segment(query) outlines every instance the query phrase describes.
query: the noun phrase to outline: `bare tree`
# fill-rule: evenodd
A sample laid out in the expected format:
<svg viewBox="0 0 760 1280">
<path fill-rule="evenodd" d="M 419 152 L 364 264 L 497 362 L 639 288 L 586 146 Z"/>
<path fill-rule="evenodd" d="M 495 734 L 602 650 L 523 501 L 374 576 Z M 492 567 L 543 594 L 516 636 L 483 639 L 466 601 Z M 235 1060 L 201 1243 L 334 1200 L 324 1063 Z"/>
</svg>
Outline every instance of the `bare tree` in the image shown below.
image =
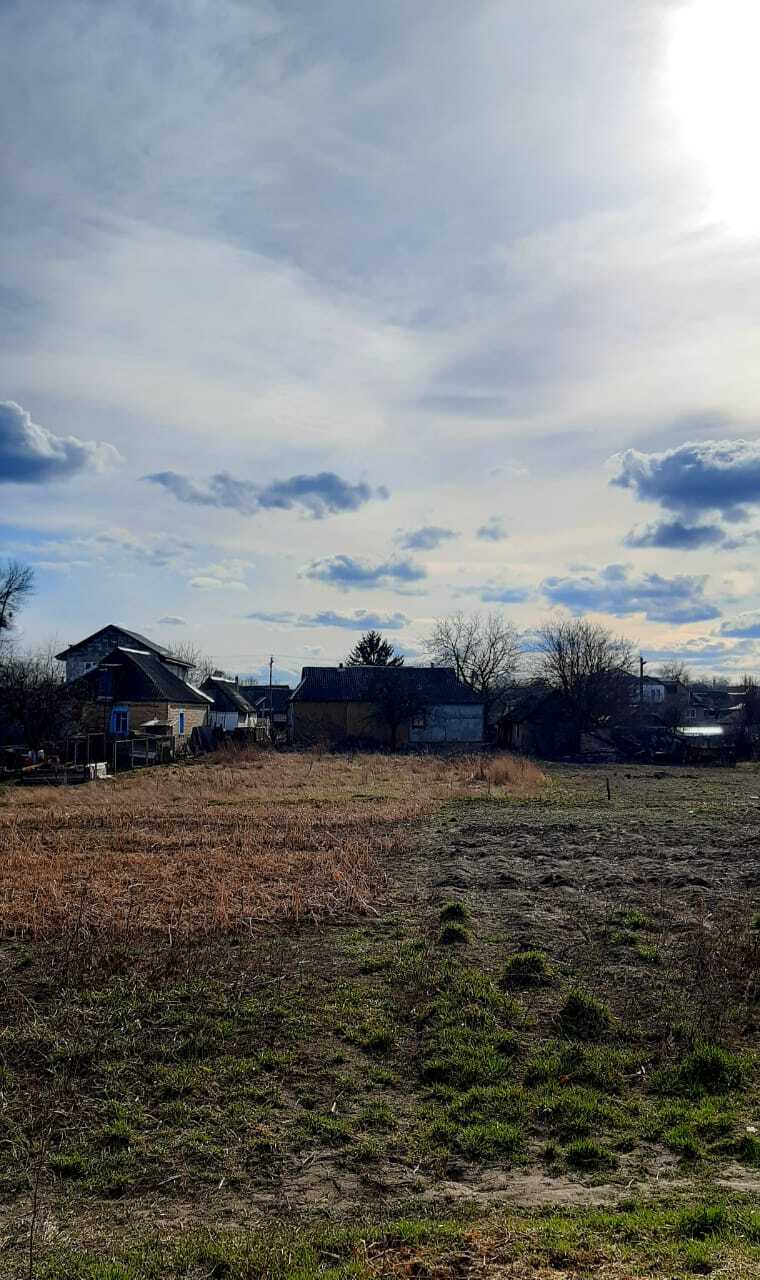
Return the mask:
<svg viewBox="0 0 760 1280">
<path fill-rule="evenodd" d="M 182 661 L 190 664 L 187 674 L 187 680 L 194 685 L 201 683 L 209 676 L 215 673 L 220 674 L 217 663 L 197 646 L 190 642 L 186 642 L 172 648 L 171 654 Z"/>
<path fill-rule="evenodd" d="M 39 750 L 44 744 L 58 741 L 67 730 L 75 714 L 75 705 L 51 647 L 26 654 L 10 653 L 0 661 L 0 711 L 8 726 L 16 728 L 29 748 Z"/>
<path fill-rule="evenodd" d="M 0 644 L 3 639 L 3 632 L 7 633 L 13 625 L 16 613 L 34 591 L 34 572 L 31 567 L 14 560 L 8 560 L 4 569 L 0 569 Z"/>
<path fill-rule="evenodd" d="M 685 661 L 678 659 L 674 659 L 661 665 L 658 669 L 658 675 L 660 679 L 670 682 L 675 682 L 682 685 L 688 685 L 691 680 L 691 673 Z"/>
<path fill-rule="evenodd" d="M 632 677 L 634 666 L 634 654 L 630 642 L 623 637 L 617 637 L 603 627 L 581 619 L 546 622 L 539 630 L 541 652 L 538 662 L 538 673 L 545 683 L 561 695 L 577 746 L 582 733 L 604 726 L 612 726 L 630 717 L 632 701 Z"/>
<path fill-rule="evenodd" d="M 371 719 L 388 730 L 390 751 L 395 752 L 398 744 L 398 732 L 402 725 L 426 709 L 427 702 L 418 685 L 413 669 L 390 668 L 386 666 L 378 666 L 369 683 L 367 690 L 367 697 L 372 706 Z"/>
<path fill-rule="evenodd" d="M 514 679 L 520 657 L 520 638 L 516 628 L 499 614 L 492 612 L 483 617 L 479 612 L 467 617 L 460 611 L 455 614 L 436 620 L 432 633 L 423 644 L 425 650 L 436 665 L 454 668 L 457 678 L 482 697 L 486 710 L 486 720 L 500 702 Z"/>
</svg>

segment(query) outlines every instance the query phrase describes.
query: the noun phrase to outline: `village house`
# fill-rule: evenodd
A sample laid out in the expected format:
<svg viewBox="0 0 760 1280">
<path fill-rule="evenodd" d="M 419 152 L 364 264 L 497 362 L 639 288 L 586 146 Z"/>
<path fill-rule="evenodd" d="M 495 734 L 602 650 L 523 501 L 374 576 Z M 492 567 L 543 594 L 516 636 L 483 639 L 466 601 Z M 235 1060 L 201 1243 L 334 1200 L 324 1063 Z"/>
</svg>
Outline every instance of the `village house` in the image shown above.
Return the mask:
<svg viewBox="0 0 760 1280">
<path fill-rule="evenodd" d="M 192 664 L 138 633 L 113 624 L 109 624 L 54 656 L 66 664 L 66 682 L 71 682 L 93 669 L 118 646 L 149 653 L 159 658 L 165 667 L 181 680 L 186 680 Z"/>
<path fill-rule="evenodd" d="M 239 691 L 256 713 L 258 724 L 264 726 L 270 737 L 277 739 L 286 737 L 288 730 L 289 701 L 292 693 L 291 687 L 285 684 L 261 685 L 250 685 L 240 684 Z"/>
<path fill-rule="evenodd" d="M 212 699 L 212 704 L 209 708 L 206 722 L 209 727 L 231 732 L 256 729 L 257 721 L 257 712 L 245 698 L 237 680 L 215 674 L 206 679 L 200 686 L 200 690 Z"/>
<path fill-rule="evenodd" d="M 213 698 L 180 678 L 173 669 L 154 652 L 132 647 L 116 646 L 93 667 L 71 682 L 71 691 L 78 704 L 78 719 L 81 730 L 87 733 L 103 733 L 112 737 L 125 738 L 136 732 L 171 734 L 179 747 L 188 739 L 193 729 L 205 725 L 209 708 L 213 707 Z"/>
<path fill-rule="evenodd" d="M 293 743 L 301 745 L 322 741 L 337 745 L 351 743 L 389 747 L 481 745 L 484 739 L 484 708 L 482 699 L 457 679 L 453 669 L 437 667 L 417 668 L 407 667 L 341 666 L 337 667 L 303 667 L 301 680 L 290 698 L 289 737 Z"/>
</svg>

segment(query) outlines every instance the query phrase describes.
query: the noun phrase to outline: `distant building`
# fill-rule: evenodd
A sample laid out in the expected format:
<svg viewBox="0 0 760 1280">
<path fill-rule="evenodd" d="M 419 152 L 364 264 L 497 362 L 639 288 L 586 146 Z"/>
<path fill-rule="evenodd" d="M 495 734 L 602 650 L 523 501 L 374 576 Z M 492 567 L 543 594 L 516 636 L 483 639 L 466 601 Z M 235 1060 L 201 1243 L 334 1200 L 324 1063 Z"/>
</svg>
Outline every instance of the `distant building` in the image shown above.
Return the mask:
<svg viewBox="0 0 760 1280">
<path fill-rule="evenodd" d="M 192 664 L 178 657 L 162 646 L 137 633 L 113 624 L 109 624 L 94 633 L 57 654 L 55 658 L 66 663 L 66 681 L 71 682 L 98 666 L 99 662 L 119 646 L 147 652 L 159 658 L 165 667 L 180 679 L 185 681 Z"/>
<path fill-rule="evenodd" d="M 337 667 L 303 667 L 301 680 L 290 698 L 290 739 L 297 744 L 325 741 L 335 744 L 352 743 L 390 747 L 481 745 L 484 739 L 484 708 L 482 699 L 457 679 L 453 669 L 437 667 L 415 668 L 411 667 L 343 666 Z"/>
<path fill-rule="evenodd" d="M 239 691 L 256 714 L 258 725 L 264 725 L 273 737 L 282 738 L 287 734 L 289 701 L 293 691 L 290 686 L 284 684 L 270 685 L 252 685 L 240 684 Z"/>
<path fill-rule="evenodd" d="M 199 689 L 213 700 L 213 705 L 208 708 L 207 726 L 231 732 L 242 729 L 246 730 L 256 728 L 258 714 L 242 694 L 237 681 L 221 676 L 214 675 L 207 678 Z"/>
</svg>

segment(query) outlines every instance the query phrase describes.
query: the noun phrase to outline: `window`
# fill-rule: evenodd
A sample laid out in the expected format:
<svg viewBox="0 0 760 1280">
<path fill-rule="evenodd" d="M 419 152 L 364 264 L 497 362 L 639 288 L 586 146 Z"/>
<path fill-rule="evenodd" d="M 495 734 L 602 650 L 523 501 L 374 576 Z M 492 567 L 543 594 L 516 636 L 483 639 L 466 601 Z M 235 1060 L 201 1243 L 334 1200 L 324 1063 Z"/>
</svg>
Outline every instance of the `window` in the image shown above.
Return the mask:
<svg viewBox="0 0 760 1280">
<path fill-rule="evenodd" d="M 686 719 L 690 721 L 695 721 L 697 718 L 697 710 L 694 708 L 688 708 L 686 711 Z"/>
<path fill-rule="evenodd" d="M 180 709 L 178 713 L 178 732 L 179 736 L 184 736 L 185 732 L 185 709 Z"/>
<path fill-rule="evenodd" d="M 114 706 L 111 713 L 111 734 L 115 736 L 126 736 L 129 731 L 129 709 L 125 706 Z"/>
<path fill-rule="evenodd" d="M 426 728 L 426 712 L 423 710 L 416 713 L 412 716 L 411 725 L 413 729 L 421 730 Z"/>
</svg>

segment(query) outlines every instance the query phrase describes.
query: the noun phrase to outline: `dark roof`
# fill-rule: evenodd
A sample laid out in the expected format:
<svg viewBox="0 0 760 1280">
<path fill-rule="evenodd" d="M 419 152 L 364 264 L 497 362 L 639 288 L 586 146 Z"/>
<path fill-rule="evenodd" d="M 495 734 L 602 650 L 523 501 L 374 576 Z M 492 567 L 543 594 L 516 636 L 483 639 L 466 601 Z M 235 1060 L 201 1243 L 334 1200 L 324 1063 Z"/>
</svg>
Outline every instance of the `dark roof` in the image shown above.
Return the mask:
<svg viewBox="0 0 760 1280">
<path fill-rule="evenodd" d="M 161 659 L 154 654 L 117 646 L 93 669 L 72 683 L 71 688 L 87 689 L 100 696 L 101 677 L 110 676 L 111 697 L 125 701 L 154 701 L 158 698 L 176 704 L 192 704 L 209 706 L 209 698 L 171 672 Z"/>
<path fill-rule="evenodd" d="M 140 647 L 160 656 L 177 664 L 190 668 L 193 664 L 178 657 L 162 646 L 137 633 L 116 624 L 108 624 L 82 640 L 70 646 L 59 654 L 55 655 L 58 660 L 64 660 L 69 656 L 75 653 L 108 630 L 114 630 L 131 640 Z"/>
<path fill-rule="evenodd" d="M 249 705 L 260 713 L 269 708 L 269 685 L 240 685 L 239 690 L 240 694 L 244 697 Z M 292 691 L 289 685 L 272 685 L 272 710 L 275 715 L 281 715 L 286 713 Z"/>
<path fill-rule="evenodd" d="M 243 697 L 233 681 L 218 677 L 212 676 L 206 679 L 200 687 L 202 691 L 213 697 L 214 706 L 219 710 L 230 711 L 235 711 L 243 715 L 251 715 L 251 704 Z"/>
<path fill-rule="evenodd" d="M 339 667 L 303 667 L 301 681 L 292 695 L 292 701 L 371 701 L 372 684 L 379 679 L 397 680 L 401 685 L 412 688 L 431 705 L 482 704 L 482 699 L 457 679 L 453 668 L 433 667 L 385 667 L 368 665 Z"/>
</svg>

